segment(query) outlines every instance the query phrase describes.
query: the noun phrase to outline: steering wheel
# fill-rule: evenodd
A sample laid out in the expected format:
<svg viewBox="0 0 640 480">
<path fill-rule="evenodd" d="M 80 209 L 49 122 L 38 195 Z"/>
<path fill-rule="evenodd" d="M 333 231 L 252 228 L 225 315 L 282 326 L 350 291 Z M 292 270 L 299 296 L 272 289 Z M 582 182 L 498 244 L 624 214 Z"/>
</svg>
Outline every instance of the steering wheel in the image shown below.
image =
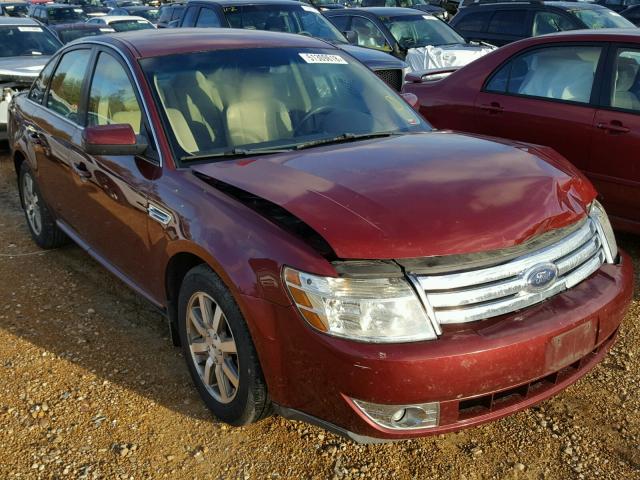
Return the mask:
<svg viewBox="0 0 640 480">
<path fill-rule="evenodd" d="M 294 136 L 299 134 L 305 124 L 313 117 L 320 115 L 326 115 L 336 109 L 332 106 L 324 105 L 315 108 L 306 114 L 304 116 L 300 121 L 294 131 Z"/>
</svg>

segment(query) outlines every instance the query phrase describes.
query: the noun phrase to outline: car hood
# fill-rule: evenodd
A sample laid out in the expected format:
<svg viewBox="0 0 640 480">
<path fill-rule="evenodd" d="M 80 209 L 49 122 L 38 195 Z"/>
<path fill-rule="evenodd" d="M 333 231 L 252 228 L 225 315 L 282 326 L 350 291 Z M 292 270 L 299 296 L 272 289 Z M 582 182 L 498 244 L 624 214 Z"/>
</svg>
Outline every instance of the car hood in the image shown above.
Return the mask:
<svg viewBox="0 0 640 480">
<path fill-rule="evenodd" d="M 533 146 L 445 132 L 436 132 L 391 137 L 322 147 L 301 151 L 199 165 L 192 167 L 199 174 L 233 186 L 280 206 L 312 228 L 326 240 L 340 259 L 393 259 L 471 253 L 511 247 L 547 231 L 574 223 L 585 216 L 587 204 L 596 196 L 591 184 L 567 162 L 556 156 L 543 160 L 546 150 L 538 150 Z"/>
<path fill-rule="evenodd" d="M 335 44 L 336 47 L 347 52 L 348 53 L 373 70 L 388 69 L 402 69 L 407 66 L 405 62 L 387 53 L 378 50 L 346 44 Z"/>
<path fill-rule="evenodd" d="M 23 79 L 30 82 L 38 75 L 50 58 L 49 56 L 23 56 L 19 57 L 12 57 L 0 58 L 0 78 L 9 78 L 13 80 L 19 80 Z"/>
</svg>

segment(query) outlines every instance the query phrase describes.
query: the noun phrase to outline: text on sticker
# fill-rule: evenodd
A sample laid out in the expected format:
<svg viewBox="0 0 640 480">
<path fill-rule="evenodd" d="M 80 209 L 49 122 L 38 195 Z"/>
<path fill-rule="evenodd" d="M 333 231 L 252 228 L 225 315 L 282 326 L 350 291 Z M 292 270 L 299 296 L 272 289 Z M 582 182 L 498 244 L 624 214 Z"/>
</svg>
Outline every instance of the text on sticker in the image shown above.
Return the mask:
<svg viewBox="0 0 640 480">
<path fill-rule="evenodd" d="M 320 64 L 349 64 L 345 59 L 338 55 L 326 54 L 300 53 L 299 52 L 300 57 L 307 63 Z"/>
</svg>

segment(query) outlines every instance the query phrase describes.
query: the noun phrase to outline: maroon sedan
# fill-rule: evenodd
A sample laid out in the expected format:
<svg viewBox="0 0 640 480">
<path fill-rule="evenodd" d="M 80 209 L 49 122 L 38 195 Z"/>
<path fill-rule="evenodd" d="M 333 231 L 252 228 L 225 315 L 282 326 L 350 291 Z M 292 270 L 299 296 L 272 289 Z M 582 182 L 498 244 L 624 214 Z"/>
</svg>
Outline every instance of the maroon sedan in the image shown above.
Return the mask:
<svg viewBox="0 0 640 480">
<path fill-rule="evenodd" d="M 440 71 L 433 76 L 412 75 L 404 91 L 414 93 L 419 97 L 421 113 L 436 127 L 489 135 L 550 146 L 560 153 L 586 174 L 598 190 L 615 226 L 623 230 L 640 233 L 640 166 L 637 161 L 637 149 L 640 145 L 640 29 L 575 31 L 526 39 L 502 48 L 440 80 L 446 72 Z"/>
<path fill-rule="evenodd" d="M 600 361 L 612 344 L 632 293 L 632 261 L 618 250 L 608 219 L 589 181 L 550 148 L 430 131 L 430 127 L 389 87 L 350 55 L 314 38 L 268 32 L 182 29 L 81 40 L 60 50 L 28 93 L 17 98 L 11 107 L 10 141 L 28 226 L 36 243 L 48 249 L 70 238 L 167 315 L 200 395 L 219 419 L 238 426 L 275 412 L 319 424 L 360 441 L 406 438 L 449 431 L 495 419 L 539 402 L 574 382 Z"/>
</svg>

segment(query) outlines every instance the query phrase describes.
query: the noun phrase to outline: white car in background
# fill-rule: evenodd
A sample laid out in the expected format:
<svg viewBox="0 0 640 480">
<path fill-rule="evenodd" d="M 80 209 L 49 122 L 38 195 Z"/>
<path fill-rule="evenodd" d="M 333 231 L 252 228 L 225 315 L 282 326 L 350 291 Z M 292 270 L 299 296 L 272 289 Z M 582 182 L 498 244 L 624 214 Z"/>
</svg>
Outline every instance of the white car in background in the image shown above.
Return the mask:
<svg viewBox="0 0 640 480">
<path fill-rule="evenodd" d="M 106 15 L 108 16 L 96 17 L 89 20 L 86 23 L 101 25 L 105 27 L 111 28 L 117 32 L 121 32 L 146 29 L 152 29 L 157 28 L 152 23 L 142 17 L 132 16 Z"/>
</svg>

